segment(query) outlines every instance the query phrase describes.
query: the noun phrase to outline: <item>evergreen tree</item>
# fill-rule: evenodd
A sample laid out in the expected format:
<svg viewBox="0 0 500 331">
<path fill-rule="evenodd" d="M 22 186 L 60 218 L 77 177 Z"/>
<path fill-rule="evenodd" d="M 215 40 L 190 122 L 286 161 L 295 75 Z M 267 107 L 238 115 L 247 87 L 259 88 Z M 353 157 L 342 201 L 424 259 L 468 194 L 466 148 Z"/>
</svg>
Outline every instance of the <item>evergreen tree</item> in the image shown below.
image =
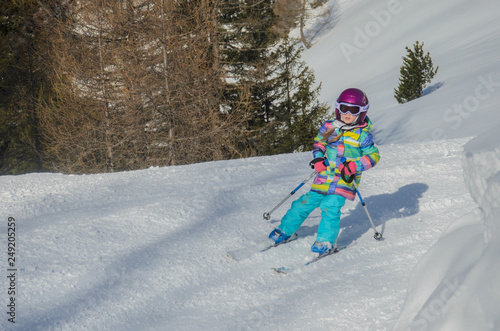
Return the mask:
<svg viewBox="0 0 500 331">
<path fill-rule="evenodd" d="M 276 62 L 272 48 L 279 39 L 278 33 L 272 30 L 278 19 L 273 10 L 274 0 L 223 0 L 222 5 L 222 10 L 219 24 L 221 28 L 220 58 L 225 74 L 225 85 L 224 102 L 230 112 L 238 112 L 246 119 L 247 125 L 245 129 L 248 133 L 248 139 L 242 142 L 240 148 L 244 149 L 248 148 L 257 150 L 261 134 L 260 130 L 266 125 L 272 116 L 270 112 L 273 101 L 270 97 L 272 87 L 269 81 L 270 70 L 269 72 L 270 63 Z"/>
<path fill-rule="evenodd" d="M 417 40 L 413 50 L 406 46 L 407 56 L 403 57 L 403 64 L 400 70 L 399 86 L 394 91 L 396 100 L 400 103 L 404 103 L 413 100 L 422 96 L 427 83 L 430 83 L 432 79 L 437 72 L 439 67 L 434 68 L 429 52 L 424 55 L 423 47 L 424 43 L 420 44 Z"/>
<path fill-rule="evenodd" d="M 313 88 L 314 74 L 300 59 L 303 48 L 297 48 L 296 43 L 287 38 L 288 31 L 276 27 L 280 19 L 274 10 L 275 1 L 248 0 L 235 2 L 231 0 L 224 3 L 221 24 L 223 25 L 221 55 L 227 74 L 226 98 L 230 109 L 240 111 L 247 120 L 247 129 L 250 137 L 239 147 L 253 149 L 257 155 L 261 155 L 290 152 L 308 149 L 325 115 L 327 107 L 316 100 L 321 87 Z"/>
<path fill-rule="evenodd" d="M 43 80 L 43 71 L 40 64 L 36 59 L 35 50 L 39 29 L 35 16 L 40 7 L 39 1 L 28 0 L 20 1 L 3 1 L 0 5 L 0 63 L 0 174 L 18 174 L 32 171 L 41 170 L 41 148 L 36 105 L 37 94 Z"/>
<path fill-rule="evenodd" d="M 270 140 L 268 154 L 283 153 L 289 153 L 297 151 L 312 150 L 312 142 L 322 123 L 326 120 L 327 112 L 329 108 L 325 103 L 320 103 L 317 98 L 321 89 L 321 85 L 314 87 L 315 79 L 314 73 L 301 59 L 302 47 L 298 47 L 295 41 L 285 38 L 276 51 L 279 57 L 276 65 L 272 70 L 275 74 L 273 81 L 273 107 L 272 112 L 274 116 L 269 125 L 269 135 L 268 140 Z"/>
</svg>

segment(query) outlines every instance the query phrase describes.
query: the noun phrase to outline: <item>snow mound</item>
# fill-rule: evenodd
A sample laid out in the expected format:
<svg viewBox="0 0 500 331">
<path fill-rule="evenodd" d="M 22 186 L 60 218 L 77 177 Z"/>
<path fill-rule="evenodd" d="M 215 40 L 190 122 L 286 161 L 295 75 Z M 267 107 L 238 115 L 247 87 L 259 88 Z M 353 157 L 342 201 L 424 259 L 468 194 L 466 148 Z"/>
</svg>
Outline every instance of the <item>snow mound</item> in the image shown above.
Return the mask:
<svg viewBox="0 0 500 331">
<path fill-rule="evenodd" d="M 393 330 L 500 330 L 500 316 L 497 311 L 500 304 L 500 282 L 498 276 L 500 272 L 500 263 L 498 259 L 500 252 L 500 229 L 498 216 L 500 212 L 500 149 L 497 144 L 500 138 L 500 125 L 470 141 L 465 145 L 463 162 L 465 183 L 473 198 L 479 206 L 479 211 L 467 215 L 454 222 L 419 263 L 412 274 L 408 296 L 398 322 Z"/>
</svg>

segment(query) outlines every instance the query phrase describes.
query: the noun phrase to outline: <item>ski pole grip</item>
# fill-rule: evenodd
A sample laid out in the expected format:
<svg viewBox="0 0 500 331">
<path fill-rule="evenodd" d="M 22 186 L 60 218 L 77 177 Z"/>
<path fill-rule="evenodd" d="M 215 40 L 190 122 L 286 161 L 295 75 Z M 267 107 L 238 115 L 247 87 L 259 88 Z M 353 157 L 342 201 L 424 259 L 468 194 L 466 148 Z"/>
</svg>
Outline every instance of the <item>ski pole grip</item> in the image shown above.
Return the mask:
<svg viewBox="0 0 500 331">
<path fill-rule="evenodd" d="M 298 186 L 292 191 L 291 191 L 290 195 L 294 195 L 305 183 L 306 182 L 303 182 Z"/>
</svg>

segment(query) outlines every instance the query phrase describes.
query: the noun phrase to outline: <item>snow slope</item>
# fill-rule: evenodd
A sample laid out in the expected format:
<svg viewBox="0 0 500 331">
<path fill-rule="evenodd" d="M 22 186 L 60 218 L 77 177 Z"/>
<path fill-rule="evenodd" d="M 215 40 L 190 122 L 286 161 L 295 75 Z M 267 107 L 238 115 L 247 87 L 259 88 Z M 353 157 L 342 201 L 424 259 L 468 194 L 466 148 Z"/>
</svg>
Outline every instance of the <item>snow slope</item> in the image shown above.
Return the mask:
<svg viewBox="0 0 500 331">
<path fill-rule="evenodd" d="M 304 55 L 304 59 L 315 71 L 317 80 L 322 82 L 322 99 L 332 105 L 340 92 L 347 87 L 359 87 L 367 93 L 371 104 L 370 116 L 376 125 L 378 143 L 389 143 L 475 136 L 495 126 L 500 117 L 495 113 L 500 102 L 500 66 L 498 62 L 500 51 L 500 2 L 491 0 L 401 0 L 375 1 L 363 0 L 339 1 L 346 7 L 334 28 L 317 40 L 315 45 Z M 417 40 L 424 43 L 424 51 L 430 52 L 434 65 L 440 68 L 427 92 L 427 96 L 399 106 L 393 96 L 399 77 L 399 69 L 402 64 L 402 57 L 406 55 L 405 46 L 411 47 Z"/>
<path fill-rule="evenodd" d="M 0 177 L 0 217 L 4 222 L 2 233 L 6 234 L 9 217 L 16 219 L 15 324 L 8 322 L 9 285 L 6 248 L 0 264 L 4 277 L 0 300 L 5 312 L 0 322 L 0 330 L 247 330 L 498 330 L 500 322 L 495 310 L 500 300 L 497 259 L 500 243 L 498 222 L 499 188 L 498 116 L 493 113 L 499 100 L 500 3 L 491 0 L 391 1 L 341 0 L 340 18 L 332 30 L 322 35 L 304 57 L 323 83 L 322 98 L 331 103 L 342 89 L 355 85 L 367 91 L 372 107 L 370 111 L 382 157 L 379 164 L 364 175 L 360 190 L 378 228 L 384 233 L 385 241 L 376 242 L 363 209 L 358 202 L 345 204 L 340 243 L 357 241 L 357 245 L 288 276 L 275 274 L 270 268 L 287 264 L 304 255 L 312 244 L 319 220 L 319 211 L 315 211 L 300 230 L 300 240 L 239 262 L 227 258 L 226 251 L 250 245 L 261 240 L 277 225 L 293 198 L 274 213 L 270 222 L 263 221 L 262 214 L 269 210 L 311 173 L 309 152 L 109 174 L 81 176 L 45 174 Z M 423 41 L 439 70 L 432 93 L 404 105 L 397 105 L 392 96 L 405 47 L 418 40 Z M 339 45 L 343 43 L 359 48 L 348 61 Z M 378 34 L 375 23 L 383 10 L 392 11 L 390 22 L 381 21 Z M 371 31 L 370 41 L 365 44 L 359 31 Z M 472 140 L 490 127 L 494 129 Z"/>
<path fill-rule="evenodd" d="M 15 217 L 18 225 L 19 285 L 17 326 L 24 330 L 305 330 L 317 328 L 337 330 L 385 330 L 393 324 L 406 293 L 407 280 L 412 268 L 450 222 L 473 209 L 474 204 L 464 185 L 460 161 L 462 146 L 467 139 L 444 141 L 441 149 L 429 149 L 426 144 L 392 145 L 380 147 L 383 158 L 377 169 L 366 173 L 361 188 L 376 225 L 383 231 L 386 240 L 376 242 L 364 211 L 358 203 L 347 203 L 342 224 L 341 242 L 358 241 L 354 247 L 286 277 L 276 274 L 270 269 L 294 261 L 308 252 L 319 222 L 319 212 L 314 212 L 300 231 L 300 240 L 237 263 L 226 256 L 226 251 L 252 244 L 267 235 L 288 207 L 288 203 L 276 212 L 269 223 L 262 219 L 262 213 L 269 210 L 310 173 L 308 153 L 303 153 L 200 164 L 103 175 L 77 176 L 46 174 L 0 177 L 2 188 L 2 215 Z M 376 178 L 384 178 L 384 186 Z"/>
</svg>

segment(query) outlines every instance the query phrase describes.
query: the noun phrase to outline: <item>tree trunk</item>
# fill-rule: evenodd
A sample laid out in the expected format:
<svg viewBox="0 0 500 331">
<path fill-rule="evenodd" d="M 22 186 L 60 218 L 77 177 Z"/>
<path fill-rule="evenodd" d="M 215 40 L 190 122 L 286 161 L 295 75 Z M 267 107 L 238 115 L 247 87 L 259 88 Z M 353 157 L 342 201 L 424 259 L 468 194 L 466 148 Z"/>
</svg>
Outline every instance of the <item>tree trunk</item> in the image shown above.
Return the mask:
<svg viewBox="0 0 500 331">
<path fill-rule="evenodd" d="M 306 14 L 306 0 L 303 0 L 302 3 L 302 10 L 300 14 L 300 38 L 302 42 L 307 49 L 310 49 L 311 47 L 310 43 L 308 42 L 304 33 L 305 20 Z"/>
</svg>

